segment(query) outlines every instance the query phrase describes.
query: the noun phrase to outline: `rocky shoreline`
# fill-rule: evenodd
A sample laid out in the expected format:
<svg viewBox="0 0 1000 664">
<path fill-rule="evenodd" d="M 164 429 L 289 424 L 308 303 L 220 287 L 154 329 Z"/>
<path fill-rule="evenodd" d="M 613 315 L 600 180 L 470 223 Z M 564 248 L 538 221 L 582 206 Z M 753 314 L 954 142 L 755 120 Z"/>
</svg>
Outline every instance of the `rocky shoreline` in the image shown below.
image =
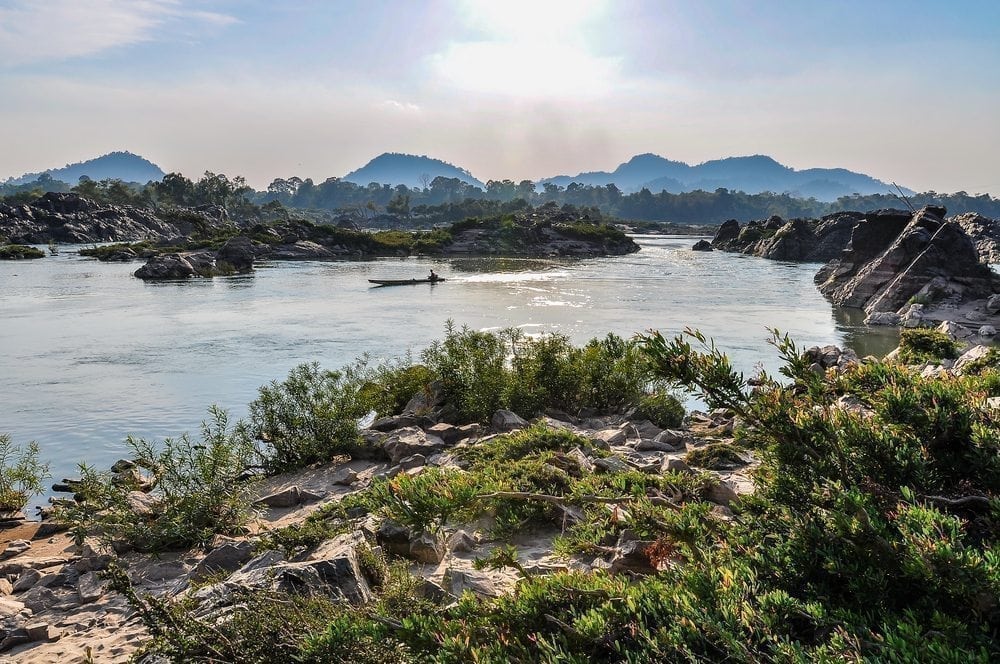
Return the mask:
<svg viewBox="0 0 1000 664">
<path fill-rule="evenodd" d="M 1000 236 L 1000 222 L 969 214 L 947 219 L 945 208 L 927 207 L 913 213 L 896 210 L 882 210 L 870 213 L 843 213 L 816 220 L 783 220 L 777 217 L 741 226 L 735 220 L 724 223 L 711 243 L 712 248 L 749 254 L 775 260 L 825 262 L 816 275 L 817 288 L 835 305 L 865 310 L 867 324 L 912 327 L 932 325 L 951 319 L 976 328 L 984 337 L 993 335 L 1000 322 L 1000 278 L 984 261 L 996 257 L 996 238 Z"/>
<path fill-rule="evenodd" d="M 384 479 L 419 476 L 437 469 L 467 470 L 469 454 L 512 432 L 538 427 L 578 435 L 582 445 L 555 456 L 551 462 L 589 475 L 619 472 L 698 477 L 713 519 L 732 520 L 731 503 L 754 489 L 752 473 L 757 464 L 753 453 L 734 445 L 734 434 L 743 424 L 733 411 L 690 412 L 678 429 L 664 429 L 628 414 L 576 416 L 553 410 L 530 423 L 509 411 L 496 411 L 489 424 L 452 425 L 441 419 L 450 410 L 438 394 L 417 393 L 401 413 L 375 420 L 360 434 L 373 456 L 336 459 L 328 464 L 265 478 L 255 488 L 260 516 L 242 537 L 217 536 L 203 548 L 153 555 L 127 549 L 108 550 L 96 539 L 77 540 L 54 522 L 29 523 L 0 534 L 0 662 L 129 661 L 149 635 L 134 607 L 107 580 L 109 565 L 122 566 L 137 595 L 175 601 L 185 597 L 201 618 L 222 620 L 246 592 L 265 591 L 317 594 L 359 607 L 374 600 L 364 559 L 373 552 L 407 559 L 423 599 L 440 606 L 451 605 L 466 592 L 487 601 L 510 592 L 528 575 L 535 577 L 566 571 L 599 572 L 636 580 L 657 572 L 656 542 L 623 533 L 615 542 L 584 554 L 556 553 L 555 539 L 582 516 L 578 507 L 553 496 L 545 497 L 562 516 L 562 527 L 541 527 L 516 538 L 519 560 L 515 569 L 485 569 L 475 561 L 503 548 L 505 541 L 489 535 L 486 522 L 452 523 L 435 532 L 415 530 L 372 513 L 348 511 L 353 528 L 292 553 L 275 546 L 274 533 L 307 527 L 309 520 Z M 806 349 L 801 356 L 819 375 L 834 376 L 866 362 L 849 350 L 831 346 Z M 971 345 L 956 360 L 930 361 L 911 368 L 925 377 L 957 376 L 990 354 L 988 346 Z M 128 501 L 137 520 L 156 507 L 148 482 L 138 482 Z M 125 482 L 144 478 L 132 461 L 120 460 L 113 469 Z M 959 342 L 971 335 L 949 322 L 939 330 Z M 653 490 L 649 498 L 669 504 L 677 498 Z M 864 411 L 864 404 L 842 399 L 841 408 Z M 73 492 L 71 481 L 54 488 Z"/>
<path fill-rule="evenodd" d="M 351 223 L 317 224 L 299 219 L 267 223 L 232 222 L 225 209 L 215 206 L 158 210 L 99 204 L 76 194 L 48 193 L 28 205 L 0 205 L 0 239 L 13 245 L 55 243 L 92 244 L 114 242 L 113 246 L 80 250 L 81 254 L 107 261 L 148 260 L 135 274 L 141 279 L 178 279 L 215 276 L 251 271 L 255 260 L 327 260 L 387 256 L 432 255 L 448 257 L 592 257 L 629 254 L 640 249 L 623 231 L 580 214 L 566 212 L 553 205 L 527 210 L 500 219 L 466 220 L 448 228 L 420 232 L 389 231 L 363 232 Z M 11 258 L 21 256 L 11 251 Z"/>
</svg>

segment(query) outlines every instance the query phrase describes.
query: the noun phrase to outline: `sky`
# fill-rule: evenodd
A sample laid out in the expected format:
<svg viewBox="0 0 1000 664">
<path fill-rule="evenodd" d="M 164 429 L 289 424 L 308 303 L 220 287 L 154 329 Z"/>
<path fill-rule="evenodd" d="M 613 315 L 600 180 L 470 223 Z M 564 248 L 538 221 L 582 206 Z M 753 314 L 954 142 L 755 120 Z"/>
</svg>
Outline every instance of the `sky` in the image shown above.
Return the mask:
<svg viewBox="0 0 1000 664">
<path fill-rule="evenodd" d="M 116 150 L 132 150 L 168 170 L 196 177 L 205 171 L 239 175 L 261 190 L 276 177 L 340 177 L 383 152 L 421 153 L 465 167 L 480 179 L 529 179 L 613 168 L 635 154 L 650 152 L 694 164 L 728 156 L 766 154 L 793 168 L 843 167 L 915 189 L 1000 195 L 1000 2 L 904 0 L 813 2 L 797 0 L 328 0 L 0 0 L 0 178 L 58 167 Z"/>
</svg>

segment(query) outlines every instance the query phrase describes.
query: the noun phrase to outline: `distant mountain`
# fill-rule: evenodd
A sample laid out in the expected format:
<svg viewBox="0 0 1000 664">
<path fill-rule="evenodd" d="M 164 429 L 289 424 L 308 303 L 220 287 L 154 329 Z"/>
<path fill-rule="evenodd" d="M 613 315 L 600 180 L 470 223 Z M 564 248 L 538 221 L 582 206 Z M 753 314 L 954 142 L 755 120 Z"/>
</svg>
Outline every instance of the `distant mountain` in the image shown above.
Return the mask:
<svg viewBox="0 0 1000 664">
<path fill-rule="evenodd" d="M 29 183 L 37 180 L 40 175 L 47 174 L 53 178 L 75 186 L 84 175 L 94 180 L 111 179 L 120 179 L 126 182 L 137 182 L 143 184 L 151 180 L 160 181 L 166 174 L 156 165 L 144 158 L 129 152 L 113 152 L 97 158 L 37 173 L 29 173 L 16 178 L 10 178 L 6 183 L 16 185 Z"/>
<path fill-rule="evenodd" d="M 767 191 L 790 194 L 804 198 L 813 197 L 818 200 L 831 201 L 841 196 L 857 193 L 862 194 L 885 193 L 891 189 L 886 183 L 866 175 L 839 168 L 831 169 L 816 168 L 797 170 L 783 165 L 768 156 L 759 155 L 711 160 L 695 166 L 650 154 L 636 155 L 612 172 L 587 172 L 574 176 L 558 176 L 542 180 L 540 184 L 548 182 L 563 186 L 573 182 L 602 186 L 613 183 L 626 193 L 637 191 L 644 187 L 654 192 L 665 190 L 675 193 L 697 190 L 714 191 L 719 188 L 752 193 Z"/>
<path fill-rule="evenodd" d="M 476 178 L 468 171 L 443 161 L 425 156 L 420 156 L 398 153 L 383 153 L 369 162 L 364 166 L 345 175 L 342 179 L 362 186 L 373 183 L 396 185 L 403 184 L 410 188 L 423 188 L 437 177 L 456 178 L 469 184 L 485 189 L 485 184 Z"/>
</svg>

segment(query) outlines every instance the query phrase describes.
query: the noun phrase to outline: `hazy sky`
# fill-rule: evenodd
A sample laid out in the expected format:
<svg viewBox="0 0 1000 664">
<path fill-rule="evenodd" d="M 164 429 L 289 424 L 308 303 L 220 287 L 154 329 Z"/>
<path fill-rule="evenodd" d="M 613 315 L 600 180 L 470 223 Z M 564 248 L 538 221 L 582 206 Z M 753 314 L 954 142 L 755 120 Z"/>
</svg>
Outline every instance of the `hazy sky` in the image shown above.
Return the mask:
<svg viewBox="0 0 1000 664">
<path fill-rule="evenodd" d="M 368 0 L 364 1 L 180 0 L 0 0 L 0 179 L 120 150 L 139 152 L 165 169 L 195 176 L 206 170 L 244 176 L 260 189 L 275 177 L 341 176 L 384 151 L 427 154 L 470 169 L 478 178 L 534 178 L 612 168 L 636 153 L 650 152 L 694 163 L 718 157 L 762 153 L 793 167 L 845 167 L 921 190 L 1000 193 L 1000 1 L 848 0 L 821 3 L 798 0 L 616 0 Z"/>
</svg>

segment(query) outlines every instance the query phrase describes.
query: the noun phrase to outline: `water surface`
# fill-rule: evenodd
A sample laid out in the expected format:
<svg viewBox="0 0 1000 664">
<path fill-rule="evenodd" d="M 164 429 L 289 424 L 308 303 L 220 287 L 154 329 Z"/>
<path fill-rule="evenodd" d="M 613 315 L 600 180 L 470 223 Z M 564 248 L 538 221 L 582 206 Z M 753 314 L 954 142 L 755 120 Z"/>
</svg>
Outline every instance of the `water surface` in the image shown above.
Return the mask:
<svg viewBox="0 0 1000 664">
<path fill-rule="evenodd" d="M 741 371 L 776 367 L 775 351 L 767 343 L 769 325 L 791 334 L 802 346 L 849 343 L 863 353 L 885 353 L 896 344 L 893 334 L 866 332 L 858 319 L 834 312 L 811 282 L 818 265 L 782 263 L 735 254 L 690 252 L 695 237 L 637 237 L 643 251 L 628 256 L 586 260 L 438 259 L 421 258 L 326 262 L 286 262 L 261 265 L 252 275 L 148 284 L 130 275 L 140 264 L 110 264 L 80 257 L 64 246 L 59 255 L 36 261 L 0 262 L 0 427 L 20 443 L 37 439 L 56 479 L 75 473 L 75 463 L 84 460 L 105 467 L 122 454 L 125 435 L 161 437 L 196 431 L 210 404 L 218 404 L 240 418 L 261 384 L 284 377 L 295 364 L 314 360 L 335 369 L 365 352 L 377 357 L 398 357 L 410 349 L 416 354 L 443 333 L 446 320 L 483 330 L 517 325 L 530 332 L 559 331 L 579 343 L 611 331 L 627 336 L 653 328 L 672 334 L 691 326 L 714 338 Z M 423 277 L 431 268 L 447 279 L 446 283 L 372 289 L 366 279 Z"/>
</svg>

